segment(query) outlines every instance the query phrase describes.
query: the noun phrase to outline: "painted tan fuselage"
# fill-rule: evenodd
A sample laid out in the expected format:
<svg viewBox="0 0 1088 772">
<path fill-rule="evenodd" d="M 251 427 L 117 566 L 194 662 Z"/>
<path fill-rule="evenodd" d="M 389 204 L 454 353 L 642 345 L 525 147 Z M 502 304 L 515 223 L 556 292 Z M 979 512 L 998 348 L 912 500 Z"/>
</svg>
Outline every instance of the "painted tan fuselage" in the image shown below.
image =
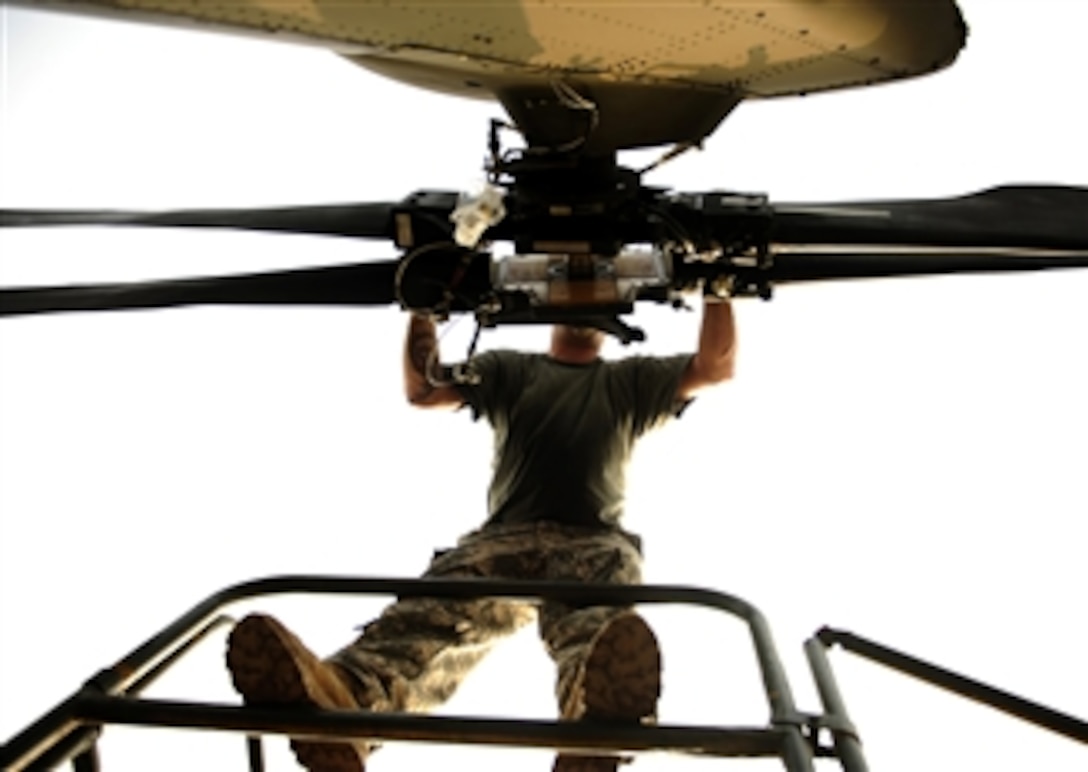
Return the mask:
<svg viewBox="0 0 1088 772">
<path fill-rule="evenodd" d="M 331 49 L 358 64 L 404 82 L 449 93 L 498 99 L 524 131 L 551 132 L 534 114 L 555 108 L 554 82 L 561 81 L 600 108 L 600 124 L 595 136 L 604 149 L 700 140 L 740 101 L 858 86 L 921 75 L 950 64 L 964 44 L 966 29 L 954 0 L 486 0 L 235 0 L 214 2 L 181 0 L 63 0 L 45 5 L 313 43 Z"/>
</svg>

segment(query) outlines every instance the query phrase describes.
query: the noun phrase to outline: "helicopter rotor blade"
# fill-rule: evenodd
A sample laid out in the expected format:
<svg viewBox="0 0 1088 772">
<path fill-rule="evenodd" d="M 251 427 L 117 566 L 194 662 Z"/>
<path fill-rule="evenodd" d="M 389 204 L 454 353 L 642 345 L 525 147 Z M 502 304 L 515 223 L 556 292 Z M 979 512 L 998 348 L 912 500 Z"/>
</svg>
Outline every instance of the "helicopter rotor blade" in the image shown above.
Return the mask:
<svg viewBox="0 0 1088 772">
<path fill-rule="evenodd" d="M 963 274 L 1022 272 L 1062 269 L 1088 268 L 1088 252 L 1065 252 L 1021 250 L 994 250 L 974 249 L 952 250 L 945 248 L 914 248 L 892 249 L 877 247 L 847 250 L 842 247 L 821 249 L 792 248 L 776 252 L 771 267 L 749 276 L 765 278 L 773 285 L 821 281 Z"/>
<path fill-rule="evenodd" d="M 96 285 L 17 288 L 0 290 L 0 317 L 71 311 L 92 311 L 159 308 L 213 304 L 250 305 L 337 305 L 341 306 L 386 305 L 396 302 L 396 277 L 398 261 L 390 260 L 358 264 L 239 275 Z"/>
<path fill-rule="evenodd" d="M 0 227 L 35 227 L 84 225 L 104 226 L 180 227 L 223 228 L 365 238 L 393 238 L 393 203 L 358 203 L 252 209 L 199 209 L 151 212 L 98 210 L 0 210 Z"/>
<path fill-rule="evenodd" d="M 1088 188 L 1049 186 L 1010 186 L 950 199 L 819 204 L 779 204 L 769 207 L 771 261 L 764 266 L 731 265 L 723 270 L 736 276 L 741 294 L 766 294 L 774 284 L 884 277 L 1088 268 Z M 189 278 L 129 284 L 20 288 L 0 291 L 0 317 L 64 311 L 164 307 L 204 304 L 363 305 L 396 303 L 397 261 L 224 277 Z M 341 205 L 248 210 L 194 210 L 152 213 L 75 211 L 63 212 L 0 210 L 0 226 L 104 224 L 247 228 L 334 235 L 392 238 L 394 204 Z M 710 214 L 711 230 L 718 215 L 725 233 L 737 227 L 734 213 Z M 709 279 L 723 272 L 722 265 L 692 269 Z M 480 289 L 487 283 L 486 265 L 481 270 Z"/>
<path fill-rule="evenodd" d="M 774 204 L 770 240 L 774 244 L 811 245 L 889 245 L 1010 249 L 1044 249 L 1088 252 L 1088 187 L 1039 186 L 1003 186 L 960 197 L 925 200 L 893 200 L 816 204 L 790 203 Z"/>
</svg>

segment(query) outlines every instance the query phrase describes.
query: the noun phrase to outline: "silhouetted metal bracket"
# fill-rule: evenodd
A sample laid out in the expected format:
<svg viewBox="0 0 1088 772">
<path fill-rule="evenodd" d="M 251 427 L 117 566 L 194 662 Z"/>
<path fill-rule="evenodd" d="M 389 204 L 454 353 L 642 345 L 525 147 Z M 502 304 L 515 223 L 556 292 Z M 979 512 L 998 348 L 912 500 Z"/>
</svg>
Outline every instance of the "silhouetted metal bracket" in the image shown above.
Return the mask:
<svg viewBox="0 0 1088 772">
<path fill-rule="evenodd" d="M 849 632 L 824 627 L 817 632 L 814 639 L 827 648 L 839 643 L 847 651 L 966 698 L 985 705 L 1084 744 L 1088 744 L 1088 722 L 951 671 L 902 652 Z M 805 643 L 816 646 L 816 641 Z"/>
</svg>

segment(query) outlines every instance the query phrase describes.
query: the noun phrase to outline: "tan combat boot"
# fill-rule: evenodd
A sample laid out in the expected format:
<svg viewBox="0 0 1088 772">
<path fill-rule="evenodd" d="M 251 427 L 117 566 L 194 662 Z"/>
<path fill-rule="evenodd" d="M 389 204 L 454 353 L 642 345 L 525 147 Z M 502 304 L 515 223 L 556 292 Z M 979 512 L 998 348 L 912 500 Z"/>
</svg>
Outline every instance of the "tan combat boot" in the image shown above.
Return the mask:
<svg viewBox="0 0 1088 772">
<path fill-rule="evenodd" d="M 246 617 L 235 626 L 228 639 L 227 662 L 234 686 L 243 696 L 246 705 L 257 707 L 312 707 L 337 710 L 362 710 L 345 676 L 338 668 L 321 661 L 291 632 L 271 616 L 255 614 Z M 292 740 L 291 746 L 300 764 L 311 772 L 364 772 L 368 746 L 364 743 L 321 742 Z"/>
<path fill-rule="evenodd" d="M 633 611 L 616 617 L 597 633 L 563 710 L 563 717 L 582 720 L 627 721 L 638 723 L 654 720 L 661 689 L 661 657 L 656 637 L 645 621 Z M 562 754 L 556 757 L 553 772 L 615 772 L 619 763 L 629 760 L 614 756 L 589 756 Z"/>
</svg>

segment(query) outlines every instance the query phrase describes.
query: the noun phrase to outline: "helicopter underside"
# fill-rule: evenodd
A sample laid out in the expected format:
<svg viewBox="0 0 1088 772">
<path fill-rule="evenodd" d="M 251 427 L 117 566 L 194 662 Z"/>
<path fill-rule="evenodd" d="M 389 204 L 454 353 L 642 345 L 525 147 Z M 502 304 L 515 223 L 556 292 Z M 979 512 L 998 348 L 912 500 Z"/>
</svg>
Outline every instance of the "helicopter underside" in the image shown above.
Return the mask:
<svg viewBox="0 0 1088 772">
<path fill-rule="evenodd" d="M 457 95 L 500 100 L 531 145 L 555 145 L 585 137 L 585 148 L 594 152 L 702 140 L 742 99 L 775 97 L 874 84 L 926 74 L 952 63 L 964 43 L 967 30 L 954 0 L 773 0 L 666 0 L 638 4 L 625 0 L 482 0 L 472 3 L 366 0 L 234 0 L 228 4 L 185 0 L 56 0 L 31 3 L 154 22 L 228 31 L 324 46 L 373 71 L 412 85 Z M 579 112 L 590 105 L 595 109 L 591 133 Z"/>
</svg>

